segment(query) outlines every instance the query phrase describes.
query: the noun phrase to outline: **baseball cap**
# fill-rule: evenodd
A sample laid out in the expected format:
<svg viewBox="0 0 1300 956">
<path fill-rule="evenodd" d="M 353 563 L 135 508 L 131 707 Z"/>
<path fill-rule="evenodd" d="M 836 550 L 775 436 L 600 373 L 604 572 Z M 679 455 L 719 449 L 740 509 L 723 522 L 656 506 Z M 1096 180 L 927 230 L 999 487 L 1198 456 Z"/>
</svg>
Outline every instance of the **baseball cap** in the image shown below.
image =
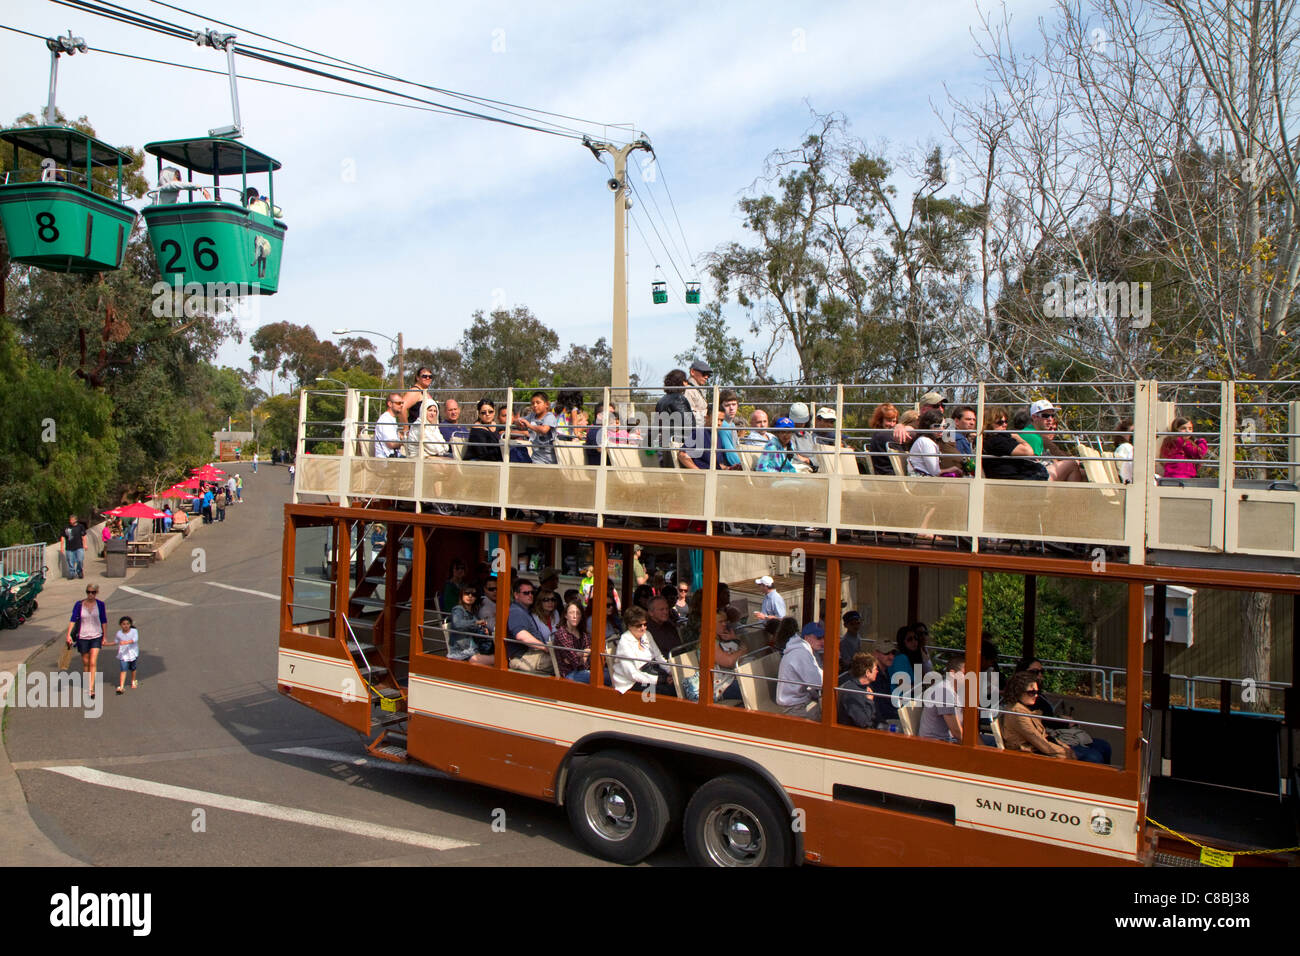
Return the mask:
<svg viewBox="0 0 1300 956">
<path fill-rule="evenodd" d="M 803 626 L 800 636 L 807 637 L 812 636 L 820 638 L 824 638 L 825 632 L 823 625 L 818 622 L 811 622 Z"/>
<path fill-rule="evenodd" d="M 824 406 L 816 410 L 816 418 L 831 421 L 837 420 L 837 416 L 835 410 L 829 407 Z"/>
<path fill-rule="evenodd" d="M 712 374 L 712 369 L 708 362 L 702 359 L 697 359 L 691 363 L 690 369 L 697 372 L 708 375 Z"/>
<path fill-rule="evenodd" d="M 1039 400 L 1032 403 L 1030 407 L 1030 412 L 1031 416 L 1040 414 L 1047 411 L 1057 411 L 1056 407 L 1048 400 Z"/>
<path fill-rule="evenodd" d="M 937 406 L 945 403 L 949 400 L 942 392 L 936 391 L 931 391 L 924 394 L 919 401 L 921 405 Z"/>
<path fill-rule="evenodd" d="M 802 424 L 808 422 L 810 415 L 809 410 L 807 405 L 801 402 L 796 402 L 790 406 L 789 413 L 789 417 L 795 424 Z"/>
<path fill-rule="evenodd" d="M 770 587 L 774 585 L 774 581 L 772 577 L 766 575 L 754 580 L 756 584 L 758 584 Z"/>
<path fill-rule="evenodd" d="M 781 417 L 776 420 L 772 427 L 776 429 L 793 429 L 796 427 L 796 423 L 789 417 Z"/>
</svg>

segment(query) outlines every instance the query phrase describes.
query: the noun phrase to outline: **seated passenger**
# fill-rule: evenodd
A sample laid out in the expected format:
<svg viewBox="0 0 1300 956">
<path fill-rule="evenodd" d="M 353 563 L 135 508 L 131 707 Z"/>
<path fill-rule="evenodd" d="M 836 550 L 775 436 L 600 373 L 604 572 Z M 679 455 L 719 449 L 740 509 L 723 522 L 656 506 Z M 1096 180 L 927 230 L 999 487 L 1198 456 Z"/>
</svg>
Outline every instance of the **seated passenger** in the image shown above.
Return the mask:
<svg viewBox="0 0 1300 956">
<path fill-rule="evenodd" d="M 1169 478 L 1189 479 L 1197 477 L 1198 469 L 1196 462 L 1209 456 L 1208 447 L 1205 438 L 1197 438 L 1193 440 L 1190 436 L 1194 429 L 1193 423 L 1186 418 L 1178 417 L 1171 423 L 1170 430 L 1175 433 L 1164 438 L 1161 444 L 1158 459 L 1177 459 L 1158 462 L 1162 477 Z"/>
<path fill-rule="evenodd" d="M 1048 472 L 1049 480 L 1079 482 L 1085 481 L 1079 461 L 1064 457 L 1067 453 L 1055 439 L 1058 429 L 1059 412 L 1048 400 L 1037 400 L 1030 407 L 1030 424 L 1018 433 L 1034 450 L 1035 455 L 1040 458 L 1047 456 L 1049 460 L 1043 462 Z"/>
<path fill-rule="evenodd" d="M 1044 663 L 1040 659 L 1022 658 L 1016 665 L 1013 679 L 1018 674 L 1025 673 L 1038 682 L 1040 689 L 1033 702 L 1028 704 L 1028 708 L 1046 728 L 1047 734 L 1053 741 L 1070 747 L 1076 758 L 1090 762 L 1109 764 L 1112 758 L 1112 747 L 1108 740 L 1093 737 L 1084 730 L 1061 715 L 1041 689 L 1045 671 Z M 1007 703 L 1015 703 L 1015 699 L 1009 699 Z"/>
<path fill-rule="evenodd" d="M 159 178 L 159 187 L 157 191 L 157 204 L 175 204 L 178 200 L 181 191 L 186 191 L 192 199 L 193 190 L 199 190 L 206 201 L 211 199 L 211 194 L 208 189 L 191 183 L 186 183 L 181 180 L 181 171 L 172 165 L 162 168 Z"/>
<path fill-rule="evenodd" d="M 797 459 L 805 457 L 796 454 L 792 445 L 794 435 L 795 425 L 791 419 L 783 417 L 778 419 L 775 424 L 775 436 L 768 442 L 758 460 L 755 471 L 763 472 L 794 473 L 799 470 Z M 805 460 L 804 471 L 809 470 Z"/>
<path fill-rule="evenodd" d="M 689 614 L 689 600 L 691 592 L 690 584 L 683 582 L 672 585 L 673 593 L 672 612 L 675 624 L 680 628 L 685 625 Z"/>
<path fill-rule="evenodd" d="M 444 403 L 440 420 L 439 428 L 450 449 L 454 450 L 455 446 L 462 445 L 468 439 L 469 426 L 460 422 L 460 407 L 458 401 L 453 398 L 447 398 Z"/>
<path fill-rule="evenodd" d="M 530 400 L 532 409 L 528 415 L 516 416 L 515 425 L 526 429 L 531 443 L 531 462 L 536 463 L 557 464 L 554 446 L 558 424 L 557 418 L 550 410 L 550 404 L 545 392 L 539 390 L 532 393 Z"/>
<path fill-rule="evenodd" d="M 499 427 L 495 424 L 496 410 L 494 403 L 486 398 L 482 398 L 477 405 L 477 421 L 469 430 L 463 459 L 467 461 L 482 461 L 501 462 L 502 453 Z"/>
<path fill-rule="evenodd" d="M 567 382 L 559 389 L 553 411 L 557 420 L 557 430 L 556 437 L 561 440 L 570 440 L 585 441 L 587 424 L 582 391 Z"/>
<path fill-rule="evenodd" d="M 459 602 L 462 588 L 467 584 L 467 569 L 463 560 L 456 558 L 451 561 L 449 568 L 449 577 L 440 593 L 441 607 L 445 612 L 454 607 Z"/>
<path fill-rule="evenodd" d="M 871 456 L 873 471 L 878 475 L 896 475 L 894 461 L 888 453 L 892 446 L 900 444 L 894 440 L 900 428 L 905 430 L 909 442 L 920 417 L 920 413 L 914 409 L 907 409 L 902 414 L 893 428 L 885 428 L 875 432 L 868 441 L 867 449 Z"/>
<path fill-rule="evenodd" d="M 931 660 L 925 650 L 922 632 L 928 637 L 928 631 L 923 624 L 917 623 L 900 627 L 897 632 L 897 646 L 894 661 L 890 668 L 890 684 L 901 697 L 911 697 L 919 694 L 919 685 L 924 675 L 932 670 Z M 900 681 L 896 675 L 905 675 L 905 680 Z"/>
<path fill-rule="evenodd" d="M 591 644 L 590 635 L 583 626 L 584 612 L 580 602 L 570 601 L 565 606 L 564 619 L 554 632 L 553 643 L 556 649 L 556 660 L 562 678 L 581 683 L 590 683 L 590 652 Z"/>
<path fill-rule="evenodd" d="M 279 206 L 272 207 L 268 199 L 262 197 L 256 187 L 248 186 L 243 196 L 244 204 L 250 211 L 258 213 L 274 219 L 282 219 L 282 210 Z"/>
<path fill-rule="evenodd" d="M 814 720 L 820 719 L 821 713 L 820 699 L 823 675 L 818 655 L 824 650 L 824 629 L 820 623 L 812 622 L 803 627 L 800 636 L 791 637 L 784 650 L 780 665 L 775 696 L 776 703 L 784 709 L 785 713 Z"/>
<path fill-rule="evenodd" d="M 942 424 L 942 412 L 936 409 L 931 409 L 921 414 L 917 424 L 917 429 L 908 452 L 907 469 L 910 475 L 938 477 L 941 473 L 940 452 L 938 441 L 938 430 Z"/>
<path fill-rule="evenodd" d="M 1004 713 L 1000 716 L 1000 729 L 1006 749 L 1035 752 L 1061 759 L 1077 759 L 1073 749 L 1052 740 L 1041 722 L 1029 709 L 1038 701 L 1040 681 L 1026 670 L 1013 675 L 1008 685 L 1003 704 Z"/>
<path fill-rule="evenodd" d="M 374 429 L 373 455 L 377 458 L 402 457 L 402 436 L 398 426 L 397 415 L 401 409 L 402 397 L 399 392 L 393 392 L 388 395 L 385 411 L 378 417 Z"/>
<path fill-rule="evenodd" d="M 729 604 L 721 604 L 716 616 L 713 678 L 714 682 L 713 696 L 715 700 L 728 700 L 741 701 L 742 697 L 739 685 L 735 680 L 735 667 L 744 653 L 744 646 L 735 633 L 734 626 L 728 613 L 733 610 Z M 727 586 L 720 584 L 719 590 Z"/>
<path fill-rule="evenodd" d="M 1116 430 L 1119 434 L 1115 438 L 1115 442 L 1113 455 L 1116 461 L 1118 475 L 1122 483 L 1129 484 L 1133 483 L 1133 455 L 1134 449 L 1132 445 L 1134 425 L 1132 420 L 1124 419 L 1119 421 Z"/>
<path fill-rule="evenodd" d="M 473 663 L 492 664 L 494 660 L 494 648 L 487 623 L 478 617 L 478 596 L 476 588 L 467 584 L 460 589 L 460 600 L 451 610 L 448 658 L 455 660 L 467 660 Z"/>
<path fill-rule="evenodd" d="M 562 617 L 559 607 L 559 597 L 556 591 L 539 585 L 533 608 L 533 615 L 537 625 L 536 635 L 548 644 L 552 642 L 554 633 L 561 623 Z"/>
<path fill-rule="evenodd" d="M 625 616 L 625 631 L 618 640 L 615 657 L 610 668 L 612 685 L 621 695 L 632 689 L 643 692 L 653 690 L 657 694 L 675 696 L 666 660 L 648 633 L 647 615 L 643 609 L 634 606 L 628 609 Z"/>
<path fill-rule="evenodd" d="M 538 626 L 531 612 L 537 589 L 530 580 L 520 578 L 514 582 L 513 601 L 510 607 L 507 623 L 507 655 L 510 669 L 537 674 L 553 674 L 550 656 L 545 643 L 534 632 Z"/>
<path fill-rule="evenodd" d="M 671 655 L 681 642 L 680 634 L 672 616 L 668 599 L 660 594 L 651 598 L 648 603 L 649 627 L 651 636 L 664 655 Z"/>
<path fill-rule="evenodd" d="M 965 658 L 960 654 L 950 658 L 943 678 L 924 690 L 921 696 L 922 704 L 918 736 L 958 743 L 962 736 L 962 704 L 964 696 L 964 684 Z"/>
<path fill-rule="evenodd" d="M 425 404 L 425 420 L 423 430 L 423 440 L 421 444 L 421 456 L 426 457 L 439 457 L 444 458 L 452 456 L 449 445 L 439 427 L 438 420 L 439 416 L 436 404 L 430 402 Z M 410 438 L 418 440 L 419 434 L 419 429 L 413 428 L 410 434 Z"/>
<path fill-rule="evenodd" d="M 527 463 L 532 460 L 529 448 L 530 442 L 530 432 L 520 424 L 511 424 L 510 409 L 504 403 L 498 410 L 498 423 L 504 428 L 509 427 L 509 440 L 510 444 L 509 459 L 510 463 Z M 526 406 L 519 406 L 515 412 L 515 422 L 527 411 Z"/>
<path fill-rule="evenodd" d="M 769 419 L 768 414 L 764 409 L 759 408 L 752 411 L 749 418 L 749 428 L 741 438 L 741 444 L 745 446 L 764 448 L 771 442 L 774 436 L 767 430 L 769 426 Z"/>
<path fill-rule="evenodd" d="M 872 688 L 875 693 L 875 708 L 878 719 L 882 722 L 890 721 L 898 718 L 898 712 L 893 700 L 894 689 L 891 685 L 890 676 L 891 667 L 895 659 L 895 649 L 886 647 L 876 651 L 874 655 L 878 663 L 877 675 L 872 682 Z"/>
<path fill-rule="evenodd" d="M 737 435 L 740 424 L 737 418 L 739 406 L 739 394 L 731 389 L 724 389 L 719 392 L 720 413 L 718 417 L 716 432 L 718 449 L 718 468 L 729 470 L 742 470 L 741 457 L 735 452 L 738 447 Z"/>
<path fill-rule="evenodd" d="M 848 668 L 848 663 L 858 654 L 865 650 L 861 644 L 861 630 L 862 618 L 860 612 L 852 609 L 843 614 L 842 619 L 844 630 L 840 640 L 839 651 L 839 666 L 841 673 Z"/>
<path fill-rule="evenodd" d="M 876 659 L 871 653 L 856 653 L 849 659 L 848 676 L 840 683 L 837 695 L 837 718 L 839 723 L 869 729 L 874 728 L 879 720 L 875 707 L 874 683 L 880 674 Z"/>
<path fill-rule="evenodd" d="M 991 406 L 986 411 L 982 467 L 984 477 L 989 478 L 1024 480 L 1048 480 L 1049 475 L 1045 466 L 1034 458 L 1033 448 L 1018 434 L 1009 430 L 1009 419 L 1006 409 L 1001 406 Z"/>
<path fill-rule="evenodd" d="M 680 463 L 675 452 L 686 443 L 686 436 L 694 431 L 696 424 L 695 415 L 685 394 L 687 379 L 686 371 L 674 368 L 664 378 L 664 394 L 657 402 L 652 416 L 649 437 L 650 447 L 659 453 L 661 466 L 671 468 Z"/>
</svg>

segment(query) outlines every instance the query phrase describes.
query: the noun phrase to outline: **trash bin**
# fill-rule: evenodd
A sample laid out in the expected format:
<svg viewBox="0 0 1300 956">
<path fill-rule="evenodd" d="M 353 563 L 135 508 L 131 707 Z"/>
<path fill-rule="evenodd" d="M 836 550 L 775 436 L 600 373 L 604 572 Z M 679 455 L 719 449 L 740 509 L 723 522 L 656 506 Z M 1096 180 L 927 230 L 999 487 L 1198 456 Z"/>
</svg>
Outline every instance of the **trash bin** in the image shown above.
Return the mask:
<svg viewBox="0 0 1300 956">
<path fill-rule="evenodd" d="M 113 538 L 105 543 L 104 554 L 106 565 L 104 577 L 126 577 L 128 544 L 123 538 Z"/>
</svg>

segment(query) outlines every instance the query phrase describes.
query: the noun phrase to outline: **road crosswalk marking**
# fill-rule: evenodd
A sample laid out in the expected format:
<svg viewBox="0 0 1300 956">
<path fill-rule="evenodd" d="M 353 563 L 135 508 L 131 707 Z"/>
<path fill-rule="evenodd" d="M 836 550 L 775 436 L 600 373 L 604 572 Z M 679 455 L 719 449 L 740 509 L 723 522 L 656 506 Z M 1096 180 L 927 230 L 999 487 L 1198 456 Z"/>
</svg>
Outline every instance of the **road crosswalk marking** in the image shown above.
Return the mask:
<svg viewBox="0 0 1300 956">
<path fill-rule="evenodd" d="M 228 590 L 240 592 L 268 598 L 278 601 L 280 596 L 278 594 L 257 590 L 239 587 L 213 581 L 205 581 L 204 583 L 208 585 Z"/>
<path fill-rule="evenodd" d="M 338 816 L 278 805 L 109 773 L 83 766 L 45 767 L 50 772 L 95 785 L 208 807 L 331 830 L 358 836 L 385 840 L 439 851 L 471 847 L 477 844 L 421 832 L 365 822 Z"/>
<path fill-rule="evenodd" d="M 184 607 L 192 606 L 189 602 L 185 602 L 124 585 L 119 585 L 115 590 L 125 592 L 140 596 L 146 597 L 161 602 Z"/>
</svg>

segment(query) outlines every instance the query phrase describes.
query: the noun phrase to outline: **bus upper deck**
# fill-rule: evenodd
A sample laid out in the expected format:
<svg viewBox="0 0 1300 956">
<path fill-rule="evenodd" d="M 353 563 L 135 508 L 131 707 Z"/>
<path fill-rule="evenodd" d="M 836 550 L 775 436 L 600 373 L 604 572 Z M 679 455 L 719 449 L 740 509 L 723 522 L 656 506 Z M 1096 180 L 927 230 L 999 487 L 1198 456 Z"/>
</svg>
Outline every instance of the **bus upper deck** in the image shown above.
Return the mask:
<svg viewBox="0 0 1300 956">
<path fill-rule="evenodd" d="M 1235 530 L 1236 551 L 1151 546 L 1150 510 L 1195 515 L 1208 500 L 1213 524 L 1252 499 L 1295 507 L 1285 481 L 1295 461 L 1289 399 L 1253 435 L 1249 452 L 1204 456 L 1214 474 L 1157 485 L 1139 449 L 1158 451 L 1155 406 L 1134 422 L 1134 482 L 1078 482 L 1068 492 L 1120 498 L 1123 515 L 1135 508 L 1143 536 L 1095 537 L 1087 515 L 1044 512 L 1024 540 L 1051 544 L 1005 551 L 983 525 L 947 525 L 949 494 L 987 503 L 991 489 L 1032 485 L 982 476 L 966 479 L 868 474 L 839 446 L 808 455 L 838 462 L 812 473 L 655 467 L 642 448 L 610 442 L 649 432 L 646 396 L 607 397 L 620 422 L 593 445 L 606 464 L 567 463 L 559 443 L 554 464 L 511 461 L 508 436 L 498 463 L 456 457 L 474 445 L 453 426 L 445 437 L 377 428 L 366 395 L 305 396 L 300 435 L 295 504 L 287 506 L 278 681 L 282 691 L 367 735 L 375 755 L 417 760 L 463 778 L 562 803 L 585 844 L 614 859 L 638 859 L 679 826 L 698 861 L 959 862 L 1128 863 L 1188 857 L 1189 845 L 1158 830 L 1147 818 L 1224 849 L 1275 849 L 1295 844 L 1295 644 L 1300 588 L 1292 551 L 1245 546 Z M 1016 701 L 983 699 L 959 710 L 953 743 L 931 738 L 909 719 L 925 716 L 903 699 L 898 731 L 852 724 L 838 704 L 855 693 L 834 600 L 862 631 L 862 651 L 881 650 L 923 619 L 933 623 L 926 668 L 945 679 L 959 673 L 1013 675 L 1028 658 L 1049 672 L 1042 685 L 1074 709 L 1075 730 L 1106 744 L 1110 765 L 1007 750 L 1001 737 Z M 627 692 L 621 614 L 640 598 L 641 560 L 694 595 L 692 625 L 665 659 L 661 692 Z M 557 646 L 538 648 L 539 669 L 516 666 L 524 647 L 510 616 L 553 573 L 556 592 L 586 591 L 587 683 L 567 675 Z M 783 656 L 759 614 L 766 579 L 781 593 L 796 628 L 820 622 L 826 634 L 816 720 L 780 705 Z M 467 633 L 449 592 L 458 562 L 495 602 L 488 634 Z M 884 516 L 891 502 L 930 498 L 930 512 L 912 511 L 901 528 L 844 519 L 854 496 L 867 497 Z M 836 412 L 835 439 L 855 434 L 842 387 Z M 328 417 L 344 440 L 331 449 L 316 428 Z M 408 451 L 411 457 L 377 457 L 376 440 Z M 666 459 L 703 451 L 669 439 Z M 1091 466 L 1082 441 L 1064 456 Z M 752 501 L 725 485 L 744 480 Z M 698 511 L 676 504 L 697 491 Z M 805 536 L 780 541 L 781 525 Z M 1023 492 L 1009 507 L 1032 509 Z M 733 625 L 738 658 L 727 657 Z M 1214 407 L 1240 421 L 1232 403 Z M 789 493 L 769 480 L 800 483 Z"/>
<path fill-rule="evenodd" d="M 1096 557 L 1098 547 L 1133 564 L 1213 565 L 1223 555 L 1239 556 L 1226 566 L 1300 571 L 1300 383 L 1148 382 L 1128 383 L 1049 383 L 1035 386 L 955 385 L 938 389 L 950 411 L 964 398 L 976 424 L 961 430 L 949 419 L 930 431 L 909 427 L 952 455 L 922 455 L 871 426 L 871 416 L 886 405 L 907 421 L 905 395 L 920 405 L 924 385 L 751 387 L 739 394 L 736 422 L 692 428 L 655 409 L 661 390 L 604 388 L 577 392 L 598 399 L 584 443 L 567 424 L 559 427 L 551 465 L 531 462 L 527 435 L 498 425 L 489 450 L 468 440 L 482 399 L 513 412 L 527 406 L 529 390 L 455 391 L 464 409 L 456 426 L 412 420 L 388 458 L 376 453 L 375 431 L 387 393 L 301 392 L 295 500 L 400 502 L 418 512 L 432 505 L 565 514 L 566 520 L 604 524 L 632 517 L 694 521 L 706 532 L 751 533 L 756 529 L 817 530 L 833 542 L 845 536 L 921 537 L 976 552 L 1027 542 L 1073 545 L 1079 554 Z M 1006 477 L 1006 460 L 993 454 L 999 429 L 1015 430 L 1014 414 L 1044 394 L 1059 418 L 1034 460 L 1077 480 L 1014 480 Z M 782 432 L 772 426 L 792 409 L 804 412 L 791 441 L 808 465 L 770 470 L 762 450 Z M 961 478 L 933 477 L 922 472 L 932 460 Z M 714 385 L 703 399 L 720 410 L 725 389 Z M 730 432 L 735 452 L 715 448 Z M 614 428 L 597 427 L 606 413 L 618 420 Z M 1009 418 L 1005 427 L 989 421 L 991 414 Z M 736 461 L 735 468 L 717 468 L 718 459 Z M 1020 434 L 1045 427 L 1035 419 Z M 748 426 L 755 413 L 766 427 Z M 714 467 L 688 467 L 703 458 Z"/>
</svg>

